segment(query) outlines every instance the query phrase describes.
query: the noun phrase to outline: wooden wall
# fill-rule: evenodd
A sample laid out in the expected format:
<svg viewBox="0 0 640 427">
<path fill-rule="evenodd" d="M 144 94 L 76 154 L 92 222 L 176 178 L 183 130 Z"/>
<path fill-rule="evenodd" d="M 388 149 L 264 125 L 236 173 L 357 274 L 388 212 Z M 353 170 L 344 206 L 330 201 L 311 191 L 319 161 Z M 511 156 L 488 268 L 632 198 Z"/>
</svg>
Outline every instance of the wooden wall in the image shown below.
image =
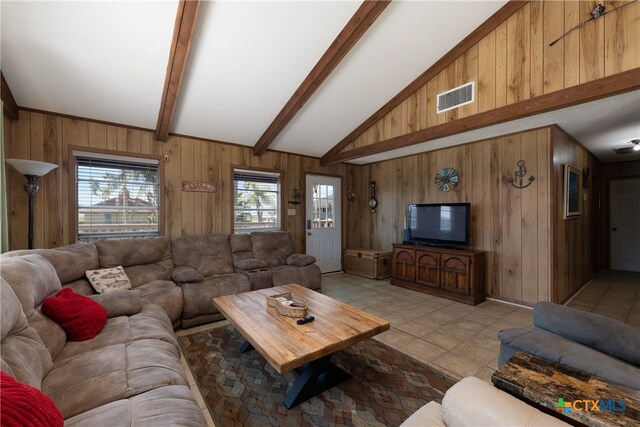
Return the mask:
<svg viewBox="0 0 640 427">
<path fill-rule="evenodd" d="M 553 155 L 553 205 L 554 219 L 552 275 L 555 285 L 554 302 L 564 302 L 592 278 L 602 267 L 598 261 L 601 257 L 602 243 L 598 225 L 602 223 L 602 205 L 598 202 L 601 197 L 599 176 L 602 177 L 602 165 L 593 155 L 560 129 L 554 127 L 552 133 Z M 589 168 L 590 173 L 588 189 L 581 185 L 581 216 L 564 219 L 564 164 L 572 165 L 582 169 Z"/>
<path fill-rule="evenodd" d="M 352 175 L 359 166 L 336 165 L 320 166 L 319 159 L 269 151 L 262 157 L 253 157 L 251 148 L 187 138 L 172 137 L 167 143 L 154 142 L 152 133 L 123 127 L 21 110 L 18 121 L 5 121 L 7 136 L 5 140 L 6 157 L 39 160 L 55 163 L 61 166 L 41 179 L 35 207 L 35 230 L 34 247 L 49 248 L 72 243 L 73 234 L 69 228 L 69 146 L 78 146 L 146 154 L 167 155 L 169 160 L 163 163 L 165 176 L 164 203 L 164 235 L 175 237 L 183 234 L 230 233 L 232 220 L 232 166 L 241 166 L 272 169 L 281 172 L 283 179 L 282 191 L 289 196 L 294 188 L 300 189 L 304 197 L 304 174 L 308 172 L 345 176 L 345 170 Z M 10 249 L 20 249 L 27 247 L 27 196 L 22 187 L 26 179 L 11 167 L 7 167 L 9 187 L 8 194 L 10 213 Z M 287 205 L 283 206 L 285 214 L 282 227 L 293 234 L 298 250 L 304 250 L 304 205 Z M 218 191 L 214 193 L 182 192 L 181 180 L 204 180 L 218 182 Z M 296 216 L 285 215 L 288 207 L 296 210 Z M 349 245 L 344 237 L 342 245 Z"/>
<path fill-rule="evenodd" d="M 550 43 L 590 16 L 589 12 L 599 3 L 603 3 L 608 11 L 629 1 L 616 1 L 534 0 L 524 6 L 409 97 L 401 104 L 372 126 L 342 150 L 344 152 L 487 111 L 640 67 L 640 3 L 631 5 L 587 24 L 550 47 Z M 441 114 L 436 114 L 436 94 L 475 80 L 477 85 L 476 102 Z"/>
<path fill-rule="evenodd" d="M 507 300 L 532 304 L 538 301 L 551 299 L 551 204 L 552 174 L 550 128 L 544 128 L 378 163 L 363 167 L 359 177 L 348 176 L 347 181 L 361 189 L 362 197 L 355 202 L 347 202 L 358 205 L 347 220 L 350 237 L 358 228 L 361 232 L 358 243 L 362 246 L 390 250 L 393 243 L 401 242 L 407 205 L 411 203 L 470 202 L 472 206 L 472 247 L 487 251 L 486 288 L 488 295 Z M 460 181 L 455 190 L 445 193 L 438 191 L 433 183 L 436 172 L 443 167 L 452 167 L 459 173 Z M 503 179 L 515 173 L 517 160 L 525 160 L 528 175 L 535 175 L 535 182 L 528 188 L 519 190 L 505 184 Z M 376 181 L 379 206 L 376 213 L 371 213 L 366 204 L 368 197 L 368 184 L 370 180 Z"/>
</svg>

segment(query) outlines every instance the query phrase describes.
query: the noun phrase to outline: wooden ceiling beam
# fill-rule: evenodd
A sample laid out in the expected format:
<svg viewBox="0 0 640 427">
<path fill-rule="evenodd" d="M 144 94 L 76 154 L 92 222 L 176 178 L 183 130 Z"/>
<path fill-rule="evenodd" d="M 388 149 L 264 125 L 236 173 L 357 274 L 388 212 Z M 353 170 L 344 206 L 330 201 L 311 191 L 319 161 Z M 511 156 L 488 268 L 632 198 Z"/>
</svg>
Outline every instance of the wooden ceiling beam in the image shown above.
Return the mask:
<svg viewBox="0 0 640 427">
<path fill-rule="evenodd" d="M 4 114 L 9 118 L 13 120 L 18 120 L 19 116 L 17 104 L 10 89 L 8 84 L 2 72 L 0 71 L 1 86 L 0 88 L 1 98 L 4 104 L 3 105 Z"/>
<path fill-rule="evenodd" d="M 167 139 L 184 73 L 186 68 L 193 35 L 201 2 L 200 0 L 180 0 L 179 3 L 174 28 L 173 37 L 158 118 L 156 129 L 155 140 L 165 142 Z"/>
<path fill-rule="evenodd" d="M 346 136 L 325 154 L 321 159 L 325 163 L 336 154 L 341 151 L 352 142 L 360 135 L 384 117 L 411 95 L 433 78 L 483 38 L 496 28 L 508 18 L 526 4 L 529 1 L 521 1 L 511 0 L 490 17 L 471 33 L 401 91 L 355 129 Z"/>
<path fill-rule="evenodd" d="M 414 132 L 393 138 L 370 145 L 335 154 L 322 160 L 321 164 L 327 164 L 346 161 L 381 153 L 440 138 L 530 116 L 587 102 L 631 91 L 640 89 L 640 67 L 631 70 L 526 100 L 517 103 Z"/>
<path fill-rule="evenodd" d="M 365 0 L 316 64 L 254 146 L 254 155 L 261 156 L 276 138 L 321 85 L 330 74 L 389 4 L 391 0 Z"/>
</svg>

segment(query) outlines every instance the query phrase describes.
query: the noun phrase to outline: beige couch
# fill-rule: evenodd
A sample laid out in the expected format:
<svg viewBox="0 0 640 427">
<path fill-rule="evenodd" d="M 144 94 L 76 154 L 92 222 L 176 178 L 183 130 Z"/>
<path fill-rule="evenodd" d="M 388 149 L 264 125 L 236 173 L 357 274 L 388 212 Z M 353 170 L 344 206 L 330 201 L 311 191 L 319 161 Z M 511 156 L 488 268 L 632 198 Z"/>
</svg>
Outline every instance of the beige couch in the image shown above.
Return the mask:
<svg viewBox="0 0 640 427">
<path fill-rule="evenodd" d="M 65 333 L 59 325 L 41 313 L 42 302 L 48 296 L 54 295 L 61 289 L 60 274 L 65 277 L 66 268 L 57 272 L 53 265 L 39 254 L 1 257 L 1 369 L 21 382 L 40 389 L 54 401 L 68 426 L 123 425 L 166 425 L 201 426 L 205 424 L 202 413 L 193 397 L 179 359 L 179 349 L 170 320 L 162 307 L 140 298 L 141 291 L 120 291 L 92 297 L 105 307 L 108 318 L 103 330 L 93 339 L 79 342 L 67 341 Z M 74 251 L 81 252 L 88 248 L 83 246 L 55 254 L 59 261 Z M 81 281 L 72 284 L 82 289 Z"/>
<path fill-rule="evenodd" d="M 212 298 L 220 296 L 240 293 L 284 284 L 297 283 L 312 289 L 319 289 L 321 285 L 321 273 L 313 257 L 294 253 L 294 242 L 289 232 L 255 232 L 250 234 L 231 235 L 221 234 L 213 234 L 193 236 L 184 236 L 174 239 L 172 246 L 174 268 L 172 278 L 182 289 L 184 296 L 181 324 L 184 328 L 222 319 L 223 316 L 212 302 Z"/>
<path fill-rule="evenodd" d="M 530 426 L 569 426 L 557 418 L 550 416 L 481 380 L 475 377 L 467 377 L 454 385 L 446 392 L 441 405 L 433 401 L 425 405 L 403 422 L 400 427 L 422 427 L 427 426 L 440 427 L 455 426 L 464 427 L 491 426 L 495 427 Z"/>
<path fill-rule="evenodd" d="M 92 244 L 82 243 L 51 249 L 19 250 L 2 254 L 1 259 L 24 256 L 30 254 L 39 254 L 53 265 L 63 287 L 71 287 L 77 293 L 91 296 L 94 292 L 85 276 L 86 270 L 123 266 L 132 286 L 143 300 L 159 305 L 167 314 L 174 328 L 181 326 L 185 328 L 223 319 L 222 315 L 212 301 L 214 297 L 245 292 L 284 284 L 297 283 L 312 289 L 319 289 L 321 285 L 321 273 L 313 257 L 294 253 L 293 241 L 289 232 L 262 232 L 243 235 L 212 234 L 196 236 L 184 236 L 171 240 L 166 237 L 142 239 L 100 240 Z"/>
</svg>

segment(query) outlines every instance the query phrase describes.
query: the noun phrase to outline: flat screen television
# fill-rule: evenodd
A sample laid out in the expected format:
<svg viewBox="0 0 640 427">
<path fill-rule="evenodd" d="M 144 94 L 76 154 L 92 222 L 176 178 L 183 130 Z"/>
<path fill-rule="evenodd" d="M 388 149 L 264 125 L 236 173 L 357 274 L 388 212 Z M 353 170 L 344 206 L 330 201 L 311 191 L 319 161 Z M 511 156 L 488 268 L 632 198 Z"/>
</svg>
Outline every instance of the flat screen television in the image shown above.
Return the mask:
<svg viewBox="0 0 640 427">
<path fill-rule="evenodd" d="M 466 248 L 470 246 L 470 223 L 471 219 L 469 203 L 442 203 L 438 204 L 409 204 L 407 212 L 407 221 L 408 243 L 420 244 L 443 247 Z"/>
</svg>

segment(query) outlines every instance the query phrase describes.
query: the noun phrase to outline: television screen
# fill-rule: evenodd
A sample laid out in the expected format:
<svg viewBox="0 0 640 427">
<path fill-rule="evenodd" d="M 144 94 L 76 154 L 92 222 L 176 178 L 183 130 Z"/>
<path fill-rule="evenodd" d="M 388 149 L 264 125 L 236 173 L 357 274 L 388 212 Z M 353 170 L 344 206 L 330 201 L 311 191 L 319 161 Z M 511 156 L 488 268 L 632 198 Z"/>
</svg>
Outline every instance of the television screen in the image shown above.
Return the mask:
<svg viewBox="0 0 640 427">
<path fill-rule="evenodd" d="M 409 231 L 410 240 L 435 245 L 464 247 L 469 245 L 470 203 L 452 203 L 450 204 L 415 204 L 409 205 L 408 212 L 407 224 Z"/>
</svg>

